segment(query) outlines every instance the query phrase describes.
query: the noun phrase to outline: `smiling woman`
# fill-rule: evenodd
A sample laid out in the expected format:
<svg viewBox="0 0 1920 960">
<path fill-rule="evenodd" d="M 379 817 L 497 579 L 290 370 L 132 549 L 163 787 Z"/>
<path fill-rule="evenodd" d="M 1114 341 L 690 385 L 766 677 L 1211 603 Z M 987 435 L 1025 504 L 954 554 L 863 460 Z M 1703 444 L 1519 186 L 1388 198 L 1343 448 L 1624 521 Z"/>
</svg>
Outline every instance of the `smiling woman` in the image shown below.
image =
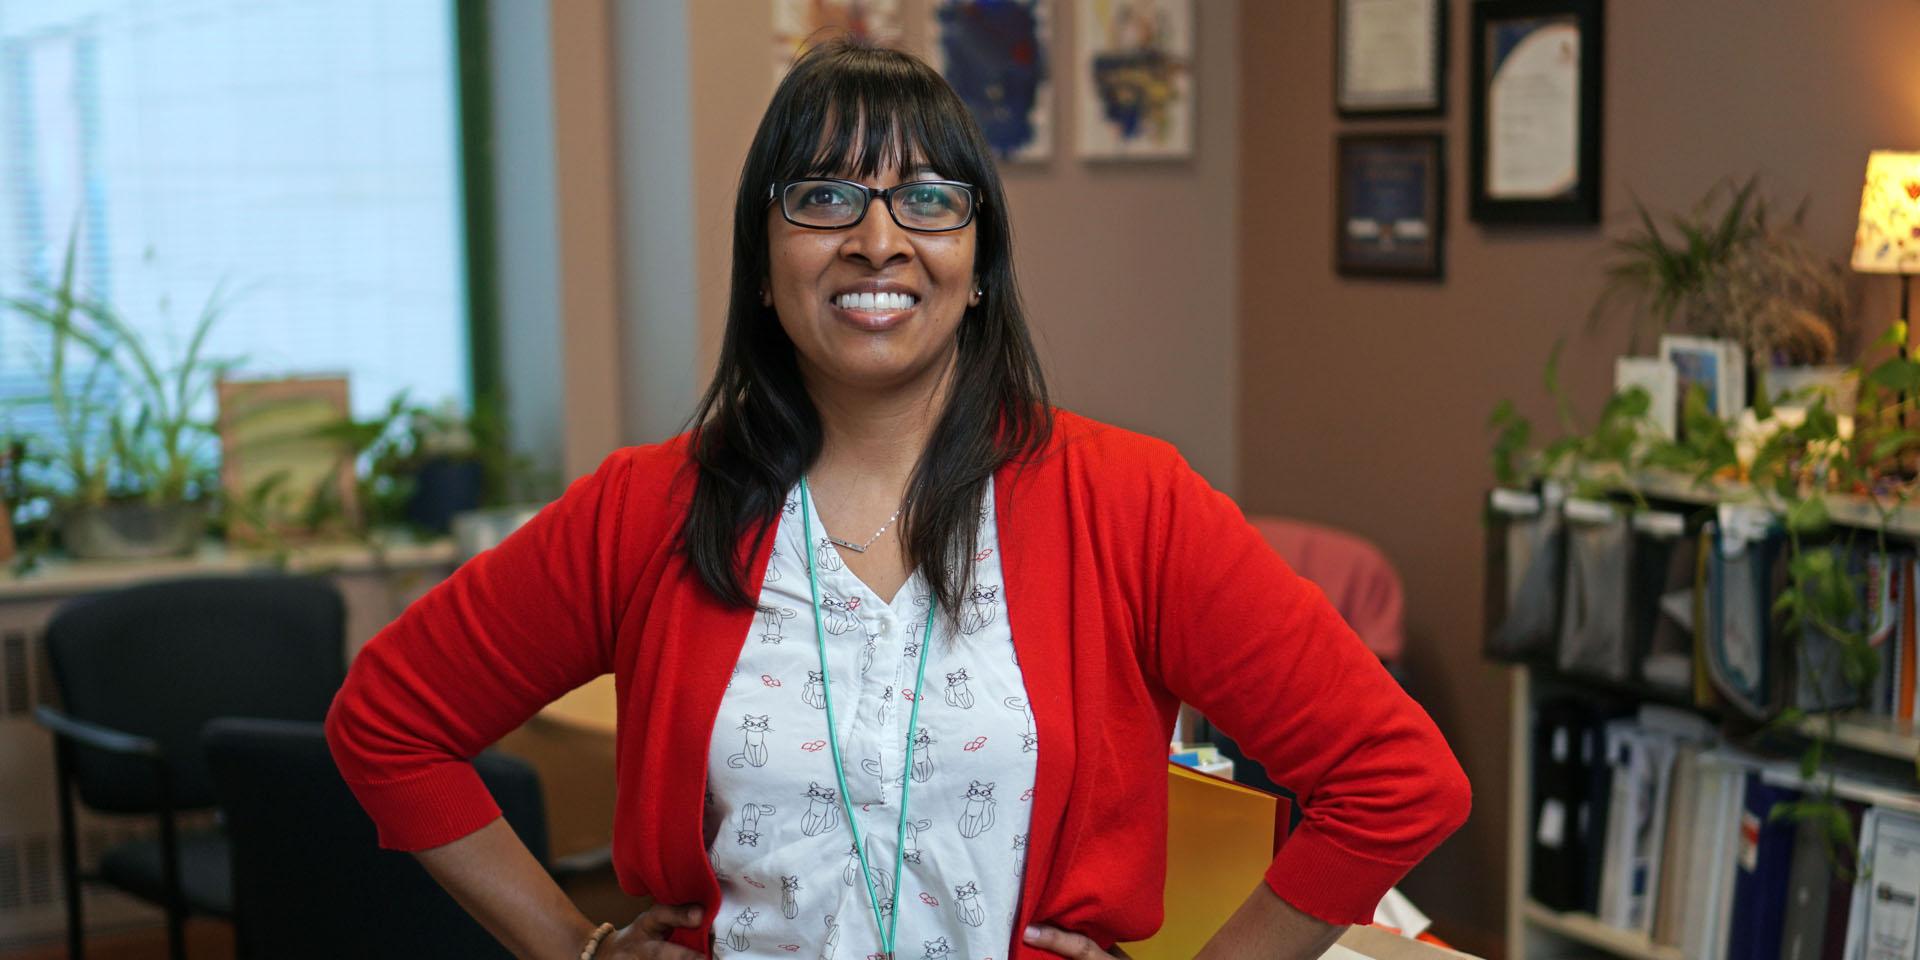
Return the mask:
<svg viewBox="0 0 1920 960">
<path fill-rule="evenodd" d="M 1167 833 L 1166 749 L 1179 703 L 1190 702 L 1303 799 L 1303 820 L 1234 917 L 1197 954 L 1205 960 L 1318 957 L 1344 924 L 1369 921 L 1383 893 L 1466 817 L 1469 789 L 1443 738 L 1344 622 L 1169 445 L 1049 407 L 1014 280 L 1005 198 L 986 145 L 965 107 L 936 72 L 904 53 L 837 41 L 806 54 L 778 89 L 748 153 L 736 196 L 730 311 L 717 372 L 687 433 L 664 444 L 618 451 L 507 541 L 467 565 L 364 648 L 330 716 L 329 735 L 344 774 L 392 847 L 413 850 L 441 884 L 522 955 L 693 960 L 703 957 L 1103 958 L 1116 942 L 1144 940 L 1160 926 Z M 617 674 L 619 799 L 612 859 L 624 887 L 658 904 L 624 928 L 595 927 L 560 895 L 499 820 L 464 760 L 555 697 L 605 671 Z"/>
</svg>

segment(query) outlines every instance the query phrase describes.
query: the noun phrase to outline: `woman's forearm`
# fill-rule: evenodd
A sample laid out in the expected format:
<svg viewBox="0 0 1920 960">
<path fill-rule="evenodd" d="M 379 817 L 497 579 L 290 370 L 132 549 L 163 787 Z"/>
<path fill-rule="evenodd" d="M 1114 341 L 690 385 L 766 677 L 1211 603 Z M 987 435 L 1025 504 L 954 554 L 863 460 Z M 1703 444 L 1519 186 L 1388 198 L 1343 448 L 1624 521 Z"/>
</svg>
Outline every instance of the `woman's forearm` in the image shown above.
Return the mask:
<svg viewBox="0 0 1920 960">
<path fill-rule="evenodd" d="M 1294 908 L 1262 882 L 1197 955 L 1197 960 L 1312 960 L 1321 956 L 1345 931 L 1347 927 L 1325 923 Z"/>
<path fill-rule="evenodd" d="M 454 842 L 414 853 L 423 866 L 472 916 L 522 960 L 575 957 L 595 928 L 570 900 L 502 817 L 484 827 Z"/>
</svg>

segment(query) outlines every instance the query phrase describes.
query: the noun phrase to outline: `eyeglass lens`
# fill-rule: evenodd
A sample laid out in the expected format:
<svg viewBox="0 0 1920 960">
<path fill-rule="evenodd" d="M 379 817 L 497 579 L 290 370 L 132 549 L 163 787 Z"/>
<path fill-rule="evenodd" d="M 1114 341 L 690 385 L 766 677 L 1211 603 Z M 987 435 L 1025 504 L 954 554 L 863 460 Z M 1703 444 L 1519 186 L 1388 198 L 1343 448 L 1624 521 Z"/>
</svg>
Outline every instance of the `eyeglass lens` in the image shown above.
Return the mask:
<svg viewBox="0 0 1920 960">
<path fill-rule="evenodd" d="M 828 228 L 848 226 L 861 221 L 869 201 L 869 193 L 853 184 L 831 180 L 800 180 L 788 185 L 782 195 L 783 213 L 788 219 L 805 226 Z M 972 212 L 971 195 L 962 185 L 936 182 L 905 183 L 892 189 L 887 198 L 893 216 L 898 224 L 909 229 L 928 230 L 954 229 L 967 222 Z"/>
</svg>

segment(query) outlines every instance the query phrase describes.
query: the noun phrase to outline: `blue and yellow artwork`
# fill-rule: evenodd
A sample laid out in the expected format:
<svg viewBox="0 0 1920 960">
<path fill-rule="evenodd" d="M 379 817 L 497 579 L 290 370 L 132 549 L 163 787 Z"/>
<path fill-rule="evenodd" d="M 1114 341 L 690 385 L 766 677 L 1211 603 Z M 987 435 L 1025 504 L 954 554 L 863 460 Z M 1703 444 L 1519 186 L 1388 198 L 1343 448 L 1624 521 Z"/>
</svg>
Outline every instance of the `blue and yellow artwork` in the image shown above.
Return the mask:
<svg viewBox="0 0 1920 960">
<path fill-rule="evenodd" d="M 1045 160 L 1051 153 L 1051 106 L 1048 19 L 1046 13 L 1047 0 L 942 0 L 932 7 L 937 61 L 945 77 L 968 106 L 997 156 L 1016 161 Z"/>
<path fill-rule="evenodd" d="M 1075 104 L 1078 152 L 1088 159 L 1135 158 L 1185 158 L 1192 154 L 1193 78 L 1193 9 L 1190 0 L 1080 0 L 1075 12 L 1078 65 Z"/>
</svg>

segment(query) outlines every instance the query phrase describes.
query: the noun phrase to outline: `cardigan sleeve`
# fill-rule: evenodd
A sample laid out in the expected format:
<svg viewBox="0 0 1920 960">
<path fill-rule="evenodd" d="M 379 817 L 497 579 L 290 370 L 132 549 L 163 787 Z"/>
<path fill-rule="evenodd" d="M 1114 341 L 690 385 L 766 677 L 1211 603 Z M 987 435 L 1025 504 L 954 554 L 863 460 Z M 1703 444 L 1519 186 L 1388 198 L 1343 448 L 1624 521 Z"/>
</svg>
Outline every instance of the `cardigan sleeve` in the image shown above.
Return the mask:
<svg viewBox="0 0 1920 960">
<path fill-rule="evenodd" d="M 377 827 L 382 848 L 417 851 L 458 840 L 501 815 L 469 760 L 564 692 L 608 671 L 617 599 L 617 537 L 631 470 L 629 455 L 618 451 L 501 543 L 467 562 L 376 635 L 356 657 L 326 717 L 326 738 L 343 777 Z"/>
<path fill-rule="evenodd" d="M 1467 818 L 1471 791 L 1462 769 L 1429 715 L 1410 699 L 1337 612 L 1319 588 L 1296 574 L 1260 537 L 1229 498 L 1213 489 L 1176 454 L 1156 479 L 1150 522 L 1150 607 L 1146 608 L 1151 664 L 1169 691 L 1200 710 L 1300 799 L 1303 819 L 1275 857 L 1264 879 L 1291 906 L 1329 923 L 1367 924 L 1386 891 Z"/>
</svg>

